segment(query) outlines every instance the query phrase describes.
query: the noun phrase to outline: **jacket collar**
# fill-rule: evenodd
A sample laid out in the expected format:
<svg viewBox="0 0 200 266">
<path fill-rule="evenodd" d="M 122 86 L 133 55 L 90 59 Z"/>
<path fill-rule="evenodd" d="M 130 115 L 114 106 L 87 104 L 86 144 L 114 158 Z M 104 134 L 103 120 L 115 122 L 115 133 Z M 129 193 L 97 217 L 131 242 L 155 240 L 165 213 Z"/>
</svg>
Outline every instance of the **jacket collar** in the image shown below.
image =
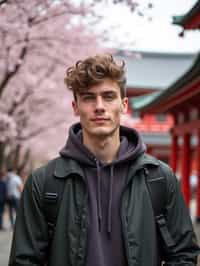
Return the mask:
<svg viewBox="0 0 200 266">
<path fill-rule="evenodd" d="M 61 157 L 58 157 L 56 161 L 56 163 L 54 173 L 55 177 L 60 178 L 66 178 L 70 176 L 68 175 L 75 174 L 76 174 L 84 178 L 84 172 L 79 164 L 74 160 Z M 144 153 L 136 159 L 132 164 L 130 168 L 130 176 L 132 176 L 139 170 L 143 168 L 145 168 L 146 165 L 150 165 L 159 166 L 159 163 L 157 159 L 145 153 Z"/>
<path fill-rule="evenodd" d="M 84 173 L 82 169 L 79 164 L 75 161 L 74 160 L 61 157 L 58 157 L 56 161 L 55 169 L 54 172 L 54 176 L 58 178 L 67 178 L 72 174 L 76 174 L 84 178 Z"/>
</svg>

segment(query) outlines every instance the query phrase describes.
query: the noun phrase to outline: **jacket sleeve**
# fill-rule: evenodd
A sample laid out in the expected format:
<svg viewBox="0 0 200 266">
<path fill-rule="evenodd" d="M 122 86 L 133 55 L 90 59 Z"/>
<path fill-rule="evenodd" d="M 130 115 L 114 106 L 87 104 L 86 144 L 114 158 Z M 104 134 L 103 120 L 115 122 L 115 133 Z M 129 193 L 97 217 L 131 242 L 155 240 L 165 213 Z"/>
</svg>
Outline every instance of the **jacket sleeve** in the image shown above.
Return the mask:
<svg viewBox="0 0 200 266">
<path fill-rule="evenodd" d="M 164 256 L 165 266 L 193 266 L 197 264 L 197 257 L 200 252 L 194 232 L 190 216 L 189 211 L 184 201 L 183 196 L 180 189 L 178 181 L 172 170 L 165 166 L 165 171 L 167 174 L 167 197 L 166 220 L 167 228 L 171 237 L 172 241 L 172 245 L 168 246 L 164 242 L 163 246 L 164 246 L 163 250 Z"/>
<path fill-rule="evenodd" d="M 48 234 L 47 225 L 43 214 L 42 207 L 42 182 L 43 177 L 40 175 L 36 176 L 30 175 L 27 180 L 22 193 L 20 204 L 17 215 L 16 220 L 12 243 L 10 254 L 9 262 L 9 266 L 20 266 L 24 265 L 29 266 L 36 266 L 43 265 L 47 254 L 48 242 Z"/>
</svg>

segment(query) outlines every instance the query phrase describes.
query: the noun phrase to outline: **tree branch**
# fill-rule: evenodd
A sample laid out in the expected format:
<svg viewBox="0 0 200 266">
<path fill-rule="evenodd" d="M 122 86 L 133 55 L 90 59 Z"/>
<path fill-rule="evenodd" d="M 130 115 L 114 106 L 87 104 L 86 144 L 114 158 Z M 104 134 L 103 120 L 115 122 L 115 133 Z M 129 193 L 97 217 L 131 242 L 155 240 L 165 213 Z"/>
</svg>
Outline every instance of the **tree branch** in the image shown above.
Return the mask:
<svg viewBox="0 0 200 266">
<path fill-rule="evenodd" d="M 28 99 L 30 96 L 34 94 L 34 89 L 35 87 L 39 87 L 42 82 L 43 82 L 45 78 L 49 77 L 52 73 L 55 68 L 55 66 L 56 65 L 52 64 L 39 79 L 38 79 L 36 84 L 30 88 L 30 87 L 28 88 L 22 96 L 20 100 L 16 102 L 17 101 L 13 101 L 13 104 L 8 111 L 8 115 L 11 116 L 14 114 L 17 108 L 22 106 Z"/>
<path fill-rule="evenodd" d="M 61 119 L 57 121 L 55 121 L 51 124 L 44 126 L 39 127 L 38 129 L 34 130 L 25 136 L 19 136 L 17 139 L 17 141 L 26 141 L 38 136 L 39 135 L 46 132 L 52 128 L 58 125 L 60 125 L 65 122 L 66 122 L 66 119 Z"/>
<path fill-rule="evenodd" d="M 13 71 L 9 71 L 9 69 L 6 74 L 0 84 L 0 99 L 1 97 L 3 92 L 8 83 L 13 76 L 19 71 L 21 64 L 22 63 L 17 63 L 15 66 L 14 70 Z M 27 53 L 27 44 L 26 46 L 25 45 L 21 51 L 19 58 L 19 61 L 23 60 L 25 57 Z M 27 43 L 28 43 L 28 36 L 26 36 L 25 41 Z"/>
</svg>

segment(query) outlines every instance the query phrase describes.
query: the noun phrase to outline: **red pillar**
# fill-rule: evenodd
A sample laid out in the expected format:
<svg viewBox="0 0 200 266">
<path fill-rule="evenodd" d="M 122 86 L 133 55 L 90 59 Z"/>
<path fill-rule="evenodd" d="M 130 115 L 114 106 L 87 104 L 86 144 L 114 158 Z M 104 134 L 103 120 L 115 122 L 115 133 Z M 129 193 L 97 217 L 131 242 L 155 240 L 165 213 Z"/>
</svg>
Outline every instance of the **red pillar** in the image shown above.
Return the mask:
<svg viewBox="0 0 200 266">
<path fill-rule="evenodd" d="M 152 152 L 152 147 L 147 146 L 147 153 L 153 155 Z"/>
<path fill-rule="evenodd" d="M 190 175 L 190 155 L 191 157 L 190 150 L 190 134 L 186 133 L 183 136 L 182 159 L 181 164 L 181 168 L 182 172 L 181 175 L 181 186 L 185 201 L 188 207 L 189 207 L 190 199 L 190 183 L 189 179 Z"/>
<path fill-rule="evenodd" d="M 197 158 L 196 156 L 197 164 L 197 174 L 198 180 L 197 187 L 196 204 L 197 202 L 196 218 L 199 223 L 200 221 L 200 130 L 198 130 L 197 137 L 198 141 L 197 148 Z"/>
<path fill-rule="evenodd" d="M 172 134 L 172 139 L 171 154 L 170 163 L 171 167 L 174 172 L 175 174 L 177 170 L 177 168 L 178 150 L 178 137 L 176 134 L 175 136 L 173 132 Z"/>
</svg>

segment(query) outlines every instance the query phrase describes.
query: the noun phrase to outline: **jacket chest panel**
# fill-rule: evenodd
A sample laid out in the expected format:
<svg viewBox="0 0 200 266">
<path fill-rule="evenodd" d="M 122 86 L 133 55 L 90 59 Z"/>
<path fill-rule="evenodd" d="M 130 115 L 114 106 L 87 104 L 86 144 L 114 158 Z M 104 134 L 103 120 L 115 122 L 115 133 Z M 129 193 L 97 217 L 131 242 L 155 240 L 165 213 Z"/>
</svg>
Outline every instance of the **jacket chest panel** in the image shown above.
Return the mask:
<svg viewBox="0 0 200 266">
<path fill-rule="evenodd" d="M 145 178 L 139 175 L 135 175 L 131 180 L 129 184 L 124 193 L 122 200 L 122 215 L 124 223 L 125 229 L 124 231 L 127 251 L 127 255 L 129 258 L 129 264 L 132 265 L 144 266 L 149 265 L 155 265 L 156 253 L 156 228 L 154 216 L 150 196 L 148 190 L 145 183 Z"/>
<path fill-rule="evenodd" d="M 59 254 L 59 261 L 68 261 L 69 265 L 81 265 L 85 255 L 84 249 L 87 236 L 87 193 L 86 188 L 82 180 L 78 179 L 70 179 L 66 181 L 65 186 L 63 194 L 63 198 L 61 203 L 56 225 L 54 237 L 52 245 L 52 249 L 57 248 L 55 243 L 61 243 L 59 247 L 58 256 Z M 58 261 L 55 260 L 54 265 L 58 265 Z"/>
</svg>

